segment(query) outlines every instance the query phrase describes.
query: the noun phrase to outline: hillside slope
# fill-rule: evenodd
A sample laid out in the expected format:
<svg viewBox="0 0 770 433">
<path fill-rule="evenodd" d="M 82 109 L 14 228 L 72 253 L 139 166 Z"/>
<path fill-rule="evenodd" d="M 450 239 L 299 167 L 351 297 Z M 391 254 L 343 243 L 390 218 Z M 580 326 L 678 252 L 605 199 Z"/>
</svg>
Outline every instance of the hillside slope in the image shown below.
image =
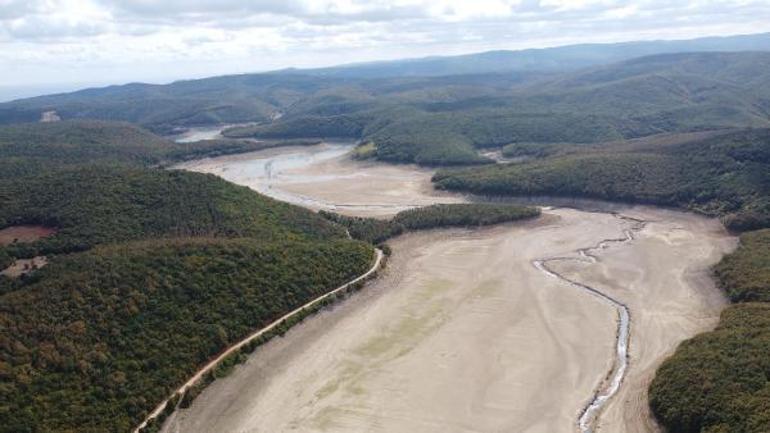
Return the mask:
<svg viewBox="0 0 770 433">
<path fill-rule="evenodd" d="M 0 274 L 0 432 L 126 432 L 141 422 L 143 417 L 194 371 L 230 343 L 369 268 L 374 254 L 371 245 L 349 240 L 343 228 L 307 210 L 271 199 L 244 187 L 234 185 L 214 176 L 149 167 L 173 154 L 202 148 L 172 143 L 132 125 L 86 121 L 0 127 L 0 167 L 24 167 L 0 176 L 0 230 L 33 226 L 49 236 L 34 240 L 6 236 L 0 242 L 0 270 L 18 260 L 46 255 L 48 264 L 17 277 Z"/>
<path fill-rule="evenodd" d="M 126 432 L 139 424 L 145 414 L 203 364 L 229 344 L 366 270 L 372 264 L 372 247 L 348 240 L 268 242 L 260 239 L 197 239 L 149 241 L 98 247 L 88 252 L 63 257 L 39 271 L 33 282 L 0 297 L 0 432 Z"/>
<path fill-rule="evenodd" d="M 42 96 L 0 104 L 0 124 L 39 121 L 43 112 L 54 110 L 63 120 L 80 119 L 93 119 L 126 121 L 149 127 L 155 131 L 170 132 L 174 127 L 269 120 L 272 115 L 282 107 L 287 106 L 309 92 L 313 92 L 324 86 L 324 80 L 313 78 L 266 73 L 260 74 L 225 76 L 198 80 L 180 81 L 165 85 L 159 85 L 138 83 L 89 89 L 63 94 Z"/>
<path fill-rule="evenodd" d="M 253 151 L 284 144 L 283 142 L 230 139 L 204 140 L 192 142 L 178 143 L 159 136 L 131 123 L 96 120 L 68 120 L 59 122 L 39 123 L 28 123 L 0 126 L 0 179 L 17 177 L 52 170 L 78 166 L 84 163 L 115 164 L 138 167 L 156 165 L 182 160 Z M 296 144 L 313 144 L 308 142 Z"/>
<path fill-rule="evenodd" d="M 81 121 L 41 123 L 30 123 L 0 127 L 0 158 L 11 158 L 50 159 L 65 163 L 75 163 L 119 160 L 144 165 L 157 163 L 165 154 L 179 145 L 128 123 L 96 121 Z"/>
<path fill-rule="evenodd" d="M 98 244 L 148 238 L 202 236 L 249 237 L 272 241 L 306 238 L 323 239 L 344 237 L 344 231 L 320 218 L 310 211 L 262 196 L 245 187 L 233 185 L 215 176 L 181 171 L 167 171 L 115 166 L 89 165 L 67 170 L 53 171 L 0 183 L 0 227 L 25 224 L 52 227 L 57 230 L 56 234 L 33 243 L 14 245 L 5 248 L 26 256 L 84 250 Z"/>
<path fill-rule="evenodd" d="M 79 165 L 85 162 L 98 163 L 110 162 L 138 166 L 157 164 L 169 153 L 181 147 L 176 144 L 131 124 L 122 122 L 89 121 L 68 121 L 49 123 L 29 123 L 14 125 L 0 126 L 0 179 L 17 177 L 57 168 Z"/>
<path fill-rule="evenodd" d="M 677 206 L 723 217 L 728 227 L 738 230 L 746 230 L 770 226 L 770 129 L 748 129 L 722 132 L 706 135 L 691 135 L 679 140 L 666 136 L 589 148 L 564 155 L 558 155 L 518 164 L 497 165 L 475 169 L 439 172 L 433 179 L 438 188 L 484 194 L 572 196 Z"/>
<path fill-rule="evenodd" d="M 498 148 L 513 142 L 558 142 L 589 143 L 646 136 L 662 132 L 687 131 L 732 127 L 770 127 L 770 52 L 713 52 L 661 54 L 565 72 L 502 72 L 431 77 L 389 77 L 375 78 L 322 76 L 293 71 L 192 80 L 163 86 L 129 85 L 41 97 L 0 104 L 0 123 L 18 121 L 18 113 L 29 112 L 29 120 L 36 120 L 42 111 L 55 110 L 63 119 L 94 118 L 131 121 L 161 133 L 192 125 L 243 122 L 256 122 L 249 135 L 239 130 L 239 137 L 282 138 L 313 137 L 347 137 L 371 141 L 377 146 L 372 156 L 385 160 L 438 164 L 489 163 L 477 153 L 479 148 Z"/>
</svg>

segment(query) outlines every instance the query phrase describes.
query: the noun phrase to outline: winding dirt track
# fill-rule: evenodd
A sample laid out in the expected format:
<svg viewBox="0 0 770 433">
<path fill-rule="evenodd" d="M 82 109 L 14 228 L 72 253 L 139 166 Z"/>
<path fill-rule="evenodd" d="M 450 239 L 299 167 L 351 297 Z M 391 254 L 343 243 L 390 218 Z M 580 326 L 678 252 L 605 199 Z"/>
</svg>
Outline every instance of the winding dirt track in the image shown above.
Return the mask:
<svg viewBox="0 0 770 433">
<path fill-rule="evenodd" d="M 172 396 L 160 403 L 133 432 L 137 433 L 146 426 L 149 421 L 157 417 L 164 409 L 173 395 L 183 393 L 196 384 L 206 374 L 213 369 L 227 357 L 239 350 L 244 346 L 271 331 L 289 319 L 335 295 L 348 289 L 354 284 L 367 279 L 379 269 L 383 260 L 383 253 L 380 249 L 375 249 L 375 257 L 372 266 L 363 274 L 349 281 L 333 290 L 310 301 L 286 314 L 264 327 L 254 332 L 243 339 L 232 345 L 200 369 L 186 382 L 172 393 Z"/>
</svg>

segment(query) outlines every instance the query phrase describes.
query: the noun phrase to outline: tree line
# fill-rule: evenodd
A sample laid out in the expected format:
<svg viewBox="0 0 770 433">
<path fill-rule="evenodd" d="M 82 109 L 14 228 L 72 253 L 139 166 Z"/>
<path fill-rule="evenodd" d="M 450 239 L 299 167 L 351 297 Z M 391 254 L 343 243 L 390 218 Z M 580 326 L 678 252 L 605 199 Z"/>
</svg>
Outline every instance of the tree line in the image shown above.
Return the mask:
<svg viewBox="0 0 770 433">
<path fill-rule="evenodd" d="M 322 210 L 320 214 L 326 218 L 345 227 L 352 238 L 375 244 L 380 244 L 388 239 L 408 231 L 447 227 L 476 227 L 537 217 L 541 214 L 538 208 L 506 204 L 472 203 L 463 203 L 459 204 L 438 204 L 402 211 L 389 220 L 370 218 L 346 216 Z"/>
<path fill-rule="evenodd" d="M 735 252 L 725 257 L 714 269 L 717 280 L 733 303 L 722 314 L 717 328 L 682 343 L 673 356 L 663 363 L 650 387 L 650 404 L 655 415 L 669 431 L 685 433 L 763 433 L 770 430 L 770 228 L 741 235 L 741 244 Z"/>
</svg>

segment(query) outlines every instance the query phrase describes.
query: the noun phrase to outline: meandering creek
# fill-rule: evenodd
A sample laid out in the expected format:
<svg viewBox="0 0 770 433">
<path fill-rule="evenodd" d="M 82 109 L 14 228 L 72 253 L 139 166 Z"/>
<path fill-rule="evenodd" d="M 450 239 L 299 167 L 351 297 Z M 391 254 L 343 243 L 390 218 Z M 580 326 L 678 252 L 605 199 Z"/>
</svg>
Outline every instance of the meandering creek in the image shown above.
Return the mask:
<svg viewBox="0 0 770 433">
<path fill-rule="evenodd" d="M 581 413 L 578 419 L 578 426 L 581 433 L 592 433 L 598 422 L 598 416 L 610 400 L 619 390 L 628 368 L 628 352 L 631 321 L 629 307 L 622 302 L 594 287 L 570 279 L 550 269 L 548 262 L 573 261 L 595 263 L 600 259 L 593 251 L 600 251 L 608 247 L 613 243 L 624 243 L 633 241 L 635 232 L 640 230 L 645 226 L 645 221 L 614 214 L 618 218 L 635 221 L 635 227 L 624 231 L 624 237 L 616 239 L 604 239 L 592 247 L 578 249 L 576 252 L 580 257 L 569 257 L 565 256 L 537 259 L 532 262 L 535 267 L 547 275 L 558 279 L 573 287 L 586 292 L 609 304 L 617 310 L 618 318 L 616 340 L 615 361 L 606 383 L 597 388 L 593 398 Z"/>
<path fill-rule="evenodd" d="M 546 207 L 540 220 L 475 230 L 441 230 L 406 235 L 391 241 L 394 254 L 384 275 L 347 301 L 308 320 L 260 349 L 230 376 L 211 385 L 189 409 L 175 414 L 164 427 L 165 432 L 543 432 L 657 432 L 646 405 L 646 388 L 656 367 L 681 341 L 714 325 L 725 300 L 709 279 L 708 268 L 736 244 L 717 221 L 653 207 L 613 207 L 611 212 Z M 438 202 L 462 202 L 464 197 L 432 191 L 428 169 L 351 161 L 344 156 L 352 145 L 340 143 L 308 148 L 278 148 L 256 153 L 184 163 L 180 168 L 213 173 L 279 199 L 316 209 L 329 209 L 353 215 L 386 216 L 403 209 Z"/>
</svg>

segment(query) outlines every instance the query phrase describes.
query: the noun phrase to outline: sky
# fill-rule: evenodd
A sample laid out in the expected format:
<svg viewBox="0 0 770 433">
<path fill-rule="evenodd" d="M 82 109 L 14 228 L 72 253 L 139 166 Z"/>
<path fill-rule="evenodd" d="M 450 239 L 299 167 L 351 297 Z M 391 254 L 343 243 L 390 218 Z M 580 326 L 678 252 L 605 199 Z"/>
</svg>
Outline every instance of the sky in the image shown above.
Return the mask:
<svg viewBox="0 0 770 433">
<path fill-rule="evenodd" d="M 69 90 L 79 87 L 138 81 L 167 82 L 178 79 L 279 69 L 287 67 L 312 67 L 374 60 L 469 53 L 495 49 L 537 48 L 587 42 L 611 42 L 657 39 L 684 39 L 703 36 L 757 33 L 770 31 L 770 0 L 441 0 L 12 0 L 0 0 L 0 91 L 12 94 Z"/>
</svg>

